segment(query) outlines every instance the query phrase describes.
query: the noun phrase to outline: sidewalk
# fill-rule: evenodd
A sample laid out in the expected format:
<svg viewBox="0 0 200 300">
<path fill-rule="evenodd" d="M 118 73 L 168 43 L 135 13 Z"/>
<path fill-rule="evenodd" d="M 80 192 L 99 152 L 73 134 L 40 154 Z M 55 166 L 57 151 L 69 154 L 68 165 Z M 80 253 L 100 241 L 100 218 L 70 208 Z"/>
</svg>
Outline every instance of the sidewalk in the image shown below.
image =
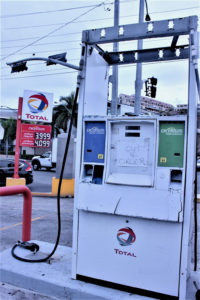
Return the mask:
<svg viewBox="0 0 200 300">
<path fill-rule="evenodd" d="M 0 256 L 1 258 L 1 281 L 8 283 L 23 289 L 34 290 L 36 293 L 60 299 L 92 300 L 101 300 L 105 299 L 116 300 L 152 300 L 153 298 L 135 295 L 130 293 L 108 288 L 71 279 L 71 263 L 72 251 L 71 247 L 59 246 L 54 256 L 54 259 L 51 264 L 45 263 L 27 263 L 16 260 L 11 256 L 10 249 L 2 252 Z M 52 248 L 52 244 L 39 241 L 33 241 L 40 245 L 40 253 L 35 255 L 23 249 L 17 249 L 17 255 L 31 259 L 40 258 L 50 252 Z"/>
</svg>

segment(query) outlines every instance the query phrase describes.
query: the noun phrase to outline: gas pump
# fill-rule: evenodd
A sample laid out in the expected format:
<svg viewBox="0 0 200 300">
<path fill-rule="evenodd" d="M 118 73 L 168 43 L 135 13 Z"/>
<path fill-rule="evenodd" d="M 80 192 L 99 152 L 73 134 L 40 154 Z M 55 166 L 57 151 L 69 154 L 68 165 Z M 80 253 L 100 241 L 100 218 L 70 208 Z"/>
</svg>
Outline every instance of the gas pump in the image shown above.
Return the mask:
<svg viewBox="0 0 200 300">
<path fill-rule="evenodd" d="M 85 53 L 83 72 L 83 77 L 80 88 L 76 161 L 74 214 L 72 276 L 76 279 L 84 276 L 84 280 L 91 278 L 143 290 L 177 297 L 182 300 L 186 298 L 186 282 L 189 276 L 191 247 L 190 242 L 192 227 L 192 214 L 194 193 L 196 126 L 196 97 L 195 74 L 193 60 L 197 58 L 195 51 L 197 43 L 197 17 L 193 16 L 180 19 L 167 20 L 121 26 L 117 29 L 113 27 L 84 31 L 82 40 Z M 188 115 L 162 116 L 158 115 L 146 116 L 108 115 L 107 106 L 109 75 L 109 69 L 111 65 L 155 61 L 173 60 L 188 59 L 189 69 Z M 170 47 L 118 52 L 105 52 L 100 48 L 100 44 L 140 39 L 161 38 L 172 36 L 172 42 Z M 176 42 L 179 35 L 188 35 L 190 41 L 189 45 L 176 46 Z M 162 56 L 158 55 L 162 49 Z"/>
</svg>

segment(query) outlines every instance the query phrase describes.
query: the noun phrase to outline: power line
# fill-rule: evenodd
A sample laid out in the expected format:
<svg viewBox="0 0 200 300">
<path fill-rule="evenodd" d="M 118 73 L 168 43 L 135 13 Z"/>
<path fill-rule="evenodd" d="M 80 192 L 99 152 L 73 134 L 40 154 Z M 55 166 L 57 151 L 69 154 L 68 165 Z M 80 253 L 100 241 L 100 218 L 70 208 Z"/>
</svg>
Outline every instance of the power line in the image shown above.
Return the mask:
<svg viewBox="0 0 200 300">
<path fill-rule="evenodd" d="M 17 55 L 33 55 L 33 53 L 50 53 L 58 51 L 67 51 L 80 50 L 81 46 L 80 44 L 80 47 L 67 48 L 57 49 L 53 49 L 49 51 L 45 50 L 41 51 L 40 50 L 34 51 L 34 50 L 31 52 L 23 52 Z M 164 38 L 160 38 L 148 40 L 145 40 L 145 43 L 153 43 L 159 41 L 170 41 L 170 37 L 166 37 Z M 128 42 L 123 42 L 123 45 L 128 44 L 129 44 L 133 41 L 126 41 Z M 53 42 L 55 43 L 51 43 L 54 44 L 58 42 Z M 81 40 L 78 41 L 81 43 Z M 0 55 L 0 56 L 4 56 L 2 55 Z M 49 44 L 51 44 L 50 42 Z M 35 46 L 37 46 L 36 44 Z M 45 44 L 46 46 L 46 43 Z"/>
<path fill-rule="evenodd" d="M 49 45 L 57 43 L 55 44 L 61 44 L 66 43 L 64 44 L 76 42 L 81 42 L 81 40 L 69 40 L 65 41 L 61 40 L 63 41 L 59 41 L 47 43 L 43 43 L 35 44 L 34 46 Z M 22 47 L 25 45 L 14 45 L 10 46 L 0 47 L 3 49 L 17 47 Z"/>
<path fill-rule="evenodd" d="M 35 15 L 39 14 L 54 13 L 66 11 L 76 10 L 85 8 L 94 7 L 97 5 L 85 5 L 87 6 L 83 6 L 67 8 L 55 10 L 42 11 L 26 13 L 16 14 L 8 15 L 4 15 L 0 16 L 0 18 L 9 18 L 13 17 Z M 121 1 L 121 3 L 127 3 L 135 1 L 133 0 L 125 0 Z M 112 5 L 114 4 L 113 0 L 112 2 L 104 2 L 103 5 L 110 5 L 108 4 Z"/>
<path fill-rule="evenodd" d="M 26 16 L 34 15 L 39 14 L 53 13 L 67 11 L 76 10 L 85 8 L 96 7 L 96 5 L 86 5 L 88 6 L 83 6 L 67 8 L 55 10 L 42 11 L 26 13 L 19 14 L 5 15 L 0 16 L 0 18 L 6 18 Z M 107 2 L 109 3 L 104 3 L 107 4 L 113 4 L 113 2 Z"/>
<path fill-rule="evenodd" d="M 38 39 L 37 39 L 31 43 L 30 43 L 23 47 L 2 58 L 1 60 L 3 60 L 15 54 L 28 47 L 33 45 L 39 41 L 47 37 L 53 33 L 68 25 L 81 17 L 87 14 L 98 7 L 102 6 L 104 4 L 102 3 L 99 4 L 94 7 L 93 7 L 87 11 L 81 14 L 77 17 L 76 17 L 70 21 L 68 22 L 67 22 L 61 26 L 60 26 L 57 28 L 51 31 L 47 34 L 43 36 Z"/>
<path fill-rule="evenodd" d="M 27 26 L 14 27 L 10 27 L 4 29 L 9 30 L 26 29 L 37 27 L 45 27 L 59 25 L 63 25 L 63 23 L 52 23 L 48 24 L 44 24 Z M 195 9 L 199 8 L 199 6 L 195 6 L 193 7 L 178 9 L 176 9 L 163 11 L 151 12 L 151 16 L 153 14 L 159 14 L 171 12 L 182 11 L 193 9 Z M 106 17 L 108 18 L 91 19 L 86 20 L 82 20 L 72 23 L 81 23 L 92 22 L 104 20 L 113 20 L 113 17 Z M 138 14 L 130 14 L 132 15 L 121 16 L 120 18 L 138 17 Z"/>
<path fill-rule="evenodd" d="M 2 39 L 2 43 L 7 42 L 11 42 L 18 41 L 27 40 L 39 38 L 39 36 L 34 36 L 36 37 L 30 37 L 19 39 L 3 40 Z M 81 32 L 82 31 L 77 31 L 79 32 L 73 32 L 69 33 L 61 34 L 52 35 L 51 37 L 55 38 L 53 37 L 63 36 L 74 35 L 79 34 L 80 36 Z"/>
<path fill-rule="evenodd" d="M 49 76 L 55 75 L 66 74 L 73 73 L 77 73 L 77 71 L 71 71 L 67 72 L 61 72 L 49 74 L 42 74 L 27 76 L 15 77 L 11 77 L 5 78 L 7 77 L 1 77 L 0 79 L 3 80 L 11 80 L 16 79 L 27 78 L 34 77 Z"/>
</svg>

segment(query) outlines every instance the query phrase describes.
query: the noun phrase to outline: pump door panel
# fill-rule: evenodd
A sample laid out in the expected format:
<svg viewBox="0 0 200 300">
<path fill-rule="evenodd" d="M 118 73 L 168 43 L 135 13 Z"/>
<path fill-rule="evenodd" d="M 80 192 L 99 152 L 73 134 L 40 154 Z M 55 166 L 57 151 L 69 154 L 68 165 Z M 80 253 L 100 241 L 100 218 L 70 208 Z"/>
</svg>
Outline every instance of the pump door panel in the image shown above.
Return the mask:
<svg viewBox="0 0 200 300">
<path fill-rule="evenodd" d="M 151 121 L 126 121 L 110 122 L 110 139 L 108 149 L 108 156 L 107 183 L 118 184 L 130 185 L 135 186 L 153 186 L 154 180 L 155 152 L 155 141 L 156 137 L 155 128 L 155 123 L 152 119 Z"/>
</svg>

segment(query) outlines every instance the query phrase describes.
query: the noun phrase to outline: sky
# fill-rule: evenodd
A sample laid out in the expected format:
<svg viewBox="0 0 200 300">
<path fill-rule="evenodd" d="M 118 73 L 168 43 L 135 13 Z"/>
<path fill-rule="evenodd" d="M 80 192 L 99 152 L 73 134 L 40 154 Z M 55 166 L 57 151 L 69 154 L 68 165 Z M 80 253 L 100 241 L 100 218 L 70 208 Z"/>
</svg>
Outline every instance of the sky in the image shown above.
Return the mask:
<svg viewBox="0 0 200 300">
<path fill-rule="evenodd" d="M 47 66 L 43 61 L 33 61 L 27 63 L 28 71 L 17 73 L 11 73 L 10 67 L 6 63 L 26 58 L 35 57 L 47 57 L 50 55 L 67 52 L 67 61 L 72 64 L 79 65 L 81 50 L 81 35 L 83 30 L 113 26 L 114 7 L 113 0 L 105 0 L 103 6 L 101 1 L 67 1 L 45 1 L 47 0 L 33 1 L 29 0 L 23 1 L 19 1 L 1 0 L 1 12 L 0 16 L 1 22 L 1 48 L 0 52 L 1 68 L 1 94 L 0 105 L 13 108 L 17 108 L 18 104 L 18 97 L 23 96 L 24 90 L 46 92 L 54 94 L 54 103 L 58 102 L 61 96 L 68 96 L 75 90 L 77 72 L 71 69 L 57 65 Z M 143 64 L 142 75 L 143 80 L 153 76 L 158 79 L 156 99 L 162 101 L 175 105 L 180 104 L 187 103 L 187 98 L 188 88 L 187 84 L 188 74 L 188 66 L 187 61 L 180 60 L 175 62 L 153 63 Z M 200 15 L 200 0 L 193 0 L 189 1 L 179 0 L 147 0 L 149 12 L 152 21 L 183 17 L 194 15 Z M 134 86 L 136 69 L 135 65 L 119 66 L 119 94 L 122 93 L 130 95 L 135 93 Z M 134 23 L 138 23 L 139 0 L 120 0 L 120 25 Z M 136 42 L 124 42 L 119 49 L 130 50 L 136 50 Z M 145 41 L 144 47 L 149 48 L 161 46 L 161 41 L 159 40 Z M 171 42 L 171 38 L 167 38 L 162 42 L 162 46 L 170 46 Z M 188 41 L 182 37 L 179 41 L 180 44 Z M 112 44 L 106 49 L 111 50 Z M 141 95 L 145 95 L 144 88 Z"/>
</svg>

